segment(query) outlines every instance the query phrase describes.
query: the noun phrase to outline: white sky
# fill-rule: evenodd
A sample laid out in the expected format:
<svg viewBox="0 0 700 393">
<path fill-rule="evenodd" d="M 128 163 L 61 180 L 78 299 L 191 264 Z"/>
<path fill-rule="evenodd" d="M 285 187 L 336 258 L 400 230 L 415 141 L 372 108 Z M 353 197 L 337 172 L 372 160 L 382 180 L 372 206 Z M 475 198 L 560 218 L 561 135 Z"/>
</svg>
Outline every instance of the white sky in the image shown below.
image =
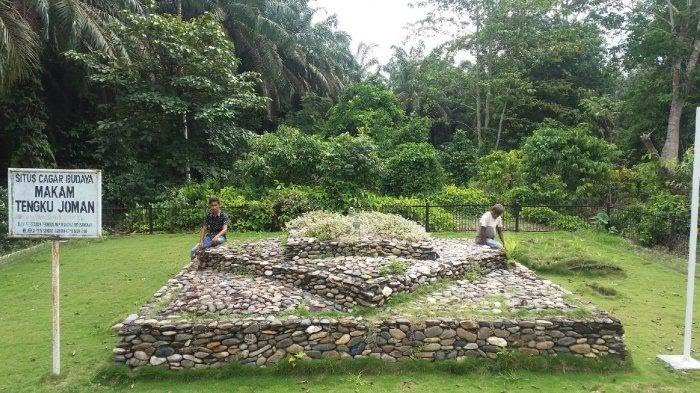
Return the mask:
<svg viewBox="0 0 700 393">
<path fill-rule="evenodd" d="M 410 7 L 411 0 L 311 0 L 310 5 L 315 8 L 325 8 L 317 13 L 316 18 L 321 19 L 336 13 L 338 20 L 338 27 L 351 35 L 353 42 L 352 48 L 354 53 L 359 43 L 377 44 L 371 55 L 377 58 L 381 64 L 386 64 L 392 55 L 391 45 L 409 47 L 418 43 L 416 39 L 410 39 L 411 29 L 408 25 L 421 19 L 425 16 L 425 10 Z M 433 48 L 447 40 L 447 37 L 433 37 L 422 35 L 421 39 L 426 43 L 426 54 Z M 408 42 L 403 44 L 408 37 Z"/>
</svg>

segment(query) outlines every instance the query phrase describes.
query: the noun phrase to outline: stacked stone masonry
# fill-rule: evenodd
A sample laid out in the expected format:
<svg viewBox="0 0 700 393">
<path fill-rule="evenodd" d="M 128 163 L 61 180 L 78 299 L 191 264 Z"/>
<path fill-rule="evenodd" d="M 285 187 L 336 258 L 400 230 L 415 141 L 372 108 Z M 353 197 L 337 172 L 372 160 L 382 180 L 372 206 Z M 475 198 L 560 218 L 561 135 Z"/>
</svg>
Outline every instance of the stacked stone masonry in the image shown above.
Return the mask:
<svg viewBox="0 0 700 393">
<path fill-rule="evenodd" d="M 200 267 L 230 272 L 245 272 L 281 281 L 333 299 L 341 310 L 357 305 L 375 307 L 383 305 L 391 296 L 402 292 L 413 291 L 423 284 L 444 278 L 457 278 L 473 268 L 483 272 L 505 267 L 505 259 L 502 253 L 488 249 L 465 246 L 456 242 L 438 241 L 429 247 L 425 245 L 416 246 L 435 254 L 434 258 L 416 259 L 408 259 L 396 256 L 332 256 L 321 258 L 311 256 L 301 257 L 296 253 L 290 258 L 290 253 L 281 253 L 278 242 L 268 241 L 240 247 L 222 247 L 205 252 L 200 259 Z M 289 239 L 286 246 L 300 243 L 295 239 Z M 304 240 L 301 244 L 315 244 Z M 396 245 L 388 240 L 386 244 Z M 404 270 L 397 272 L 397 266 Z"/>
<path fill-rule="evenodd" d="M 363 243 L 362 251 L 339 242 L 317 242 L 312 239 L 290 239 L 284 249 L 276 239 L 212 249 L 204 253 L 166 283 L 140 311 L 114 327 L 120 339 L 114 350 L 116 362 L 135 367 L 150 365 L 172 369 L 216 367 L 232 362 L 261 365 L 271 364 L 300 353 L 311 359 L 377 357 L 388 361 L 460 359 L 466 357 L 494 358 L 505 348 L 533 355 L 555 356 L 565 354 L 594 358 L 602 356 L 626 357 L 622 325 L 617 319 L 590 305 L 590 315 L 576 318 L 565 315 L 579 306 L 568 300 L 571 294 L 555 284 L 541 279 L 523 265 L 508 266 L 502 253 L 464 241 L 437 239 L 415 245 L 389 241 Z M 344 317 L 328 318 L 298 316 L 294 311 L 303 306 L 310 312 L 331 312 L 344 314 L 357 306 L 384 307 L 387 300 L 401 292 L 410 292 L 441 279 L 448 279 L 451 283 L 411 302 L 409 317 L 392 308 L 381 314 L 381 318 Z M 552 310 L 560 310 L 564 316 L 548 317 L 513 317 L 518 311 L 543 312 L 550 316 Z M 389 254 L 365 250 L 384 250 L 394 246 L 398 251 Z M 481 309 L 490 315 L 469 316 L 471 311 Z M 430 312 L 449 311 L 449 316 L 434 316 Z M 476 274 L 476 279 L 465 278 Z"/>
<path fill-rule="evenodd" d="M 288 318 L 284 320 L 272 320 L 258 319 L 232 322 L 214 321 L 203 323 L 179 321 L 131 319 L 118 326 L 118 333 L 121 339 L 114 351 L 117 361 L 135 367 L 146 365 L 161 365 L 173 369 L 220 366 L 230 362 L 263 365 L 277 362 L 287 357 L 302 352 L 311 359 L 326 358 L 352 358 L 375 357 L 390 361 L 401 361 L 411 359 L 437 360 L 456 359 L 473 356 L 495 358 L 501 349 L 508 348 L 532 355 L 576 354 L 587 357 L 609 356 L 626 357 L 626 350 L 622 340 L 623 330 L 619 320 L 604 316 L 585 321 L 568 319 L 520 320 L 499 319 L 488 321 L 436 319 L 423 322 L 413 322 L 407 319 L 397 319 L 373 323 L 359 319 L 312 319 Z"/>
<path fill-rule="evenodd" d="M 431 241 L 426 240 L 421 242 L 414 243 L 398 240 L 392 240 L 376 238 L 364 238 L 355 242 L 345 241 L 320 241 L 314 238 L 289 238 L 285 246 L 285 256 L 290 259 L 307 258 L 315 259 L 333 256 L 392 256 L 416 259 L 437 259 L 437 254 Z"/>
</svg>

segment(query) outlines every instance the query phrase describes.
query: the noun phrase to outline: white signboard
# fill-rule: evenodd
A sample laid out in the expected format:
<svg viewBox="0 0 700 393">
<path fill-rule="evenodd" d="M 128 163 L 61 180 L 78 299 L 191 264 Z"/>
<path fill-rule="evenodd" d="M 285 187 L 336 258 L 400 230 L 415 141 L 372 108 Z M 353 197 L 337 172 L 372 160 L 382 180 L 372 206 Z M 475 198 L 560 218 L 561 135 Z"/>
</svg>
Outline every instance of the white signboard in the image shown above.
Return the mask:
<svg viewBox="0 0 700 393">
<path fill-rule="evenodd" d="M 101 237 L 101 171 L 97 170 L 26 169 L 8 168 L 8 179 L 9 237 L 89 238 Z"/>
</svg>

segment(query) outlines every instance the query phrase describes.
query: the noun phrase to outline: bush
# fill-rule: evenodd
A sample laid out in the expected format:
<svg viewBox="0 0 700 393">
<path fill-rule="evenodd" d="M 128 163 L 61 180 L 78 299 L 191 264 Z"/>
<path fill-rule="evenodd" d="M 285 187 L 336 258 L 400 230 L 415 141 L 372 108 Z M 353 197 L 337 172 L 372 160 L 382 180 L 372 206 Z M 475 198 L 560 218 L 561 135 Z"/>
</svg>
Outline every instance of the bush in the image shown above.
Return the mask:
<svg viewBox="0 0 700 393">
<path fill-rule="evenodd" d="M 444 171 L 439 162 L 436 149 L 428 143 L 409 143 L 399 146 L 386 162 L 386 169 L 382 181 L 385 192 L 395 195 L 422 195 L 433 193 L 442 187 L 444 179 Z"/>
<path fill-rule="evenodd" d="M 289 221 L 284 228 L 290 232 L 290 236 L 307 237 L 312 237 L 322 241 L 333 239 L 349 238 L 354 232 L 351 221 L 347 217 L 337 213 L 333 213 L 322 211 L 309 212 Z"/>
<path fill-rule="evenodd" d="M 297 186 L 283 188 L 279 188 L 272 191 L 264 198 L 262 203 L 269 207 L 271 214 L 271 222 L 273 228 L 284 228 L 285 223 L 307 212 L 318 210 L 330 209 L 329 200 L 325 190 L 319 187 Z"/>
<path fill-rule="evenodd" d="M 522 146 L 522 161 L 525 180 L 534 184 L 547 175 L 558 175 L 564 183 L 569 193 L 575 193 L 579 187 L 585 184 L 608 180 L 613 167 L 612 163 L 620 153 L 615 146 L 597 137 L 590 135 L 582 128 L 574 128 L 568 129 L 545 126 L 536 130 L 532 135 L 525 140 Z"/>
<path fill-rule="evenodd" d="M 450 175 L 450 178 L 458 184 L 462 185 L 466 185 L 471 178 L 477 173 L 476 169 L 476 165 L 478 158 L 478 150 L 465 130 L 457 130 L 454 135 L 452 141 L 445 143 L 440 152 L 440 160 L 443 166 Z"/>
<path fill-rule="evenodd" d="M 688 234 L 687 230 L 689 219 L 689 201 L 685 195 L 673 195 L 667 192 L 658 194 L 650 198 L 647 202 L 634 204 L 623 209 L 613 210 L 613 225 L 620 229 L 621 233 L 637 241 L 642 245 L 649 247 L 657 245 L 664 245 L 673 250 L 677 243 L 684 244 Z"/>
<path fill-rule="evenodd" d="M 360 231 L 363 236 L 372 236 L 410 241 L 419 241 L 427 237 L 425 230 L 419 225 L 398 215 L 373 212 L 359 213 L 354 217 L 344 216 L 340 214 L 321 211 L 313 211 L 289 221 L 285 228 L 289 231 L 291 236 L 312 237 L 322 241 L 334 239 L 352 239 L 354 235 L 353 221 L 358 220 L 360 224 Z"/>
<path fill-rule="evenodd" d="M 482 190 L 473 188 L 459 187 L 452 185 L 447 185 L 436 194 L 430 196 L 429 200 L 431 204 L 446 205 L 481 205 L 485 206 L 490 204 L 490 201 L 487 195 Z"/>
<path fill-rule="evenodd" d="M 496 196 L 500 199 L 504 200 L 510 191 L 516 187 L 524 185 L 523 178 L 523 166 L 522 153 L 518 150 L 512 150 L 508 152 L 497 150 L 489 154 L 480 158 L 477 163 L 477 173 L 471 183 L 472 187 L 483 190 L 491 196 Z"/>
<path fill-rule="evenodd" d="M 342 135 L 329 139 L 327 148 L 321 160 L 319 168 L 323 186 L 335 193 L 342 193 L 348 190 L 365 189 L 376 189 L 380 164 L 378 151 L 376 146 L 372 140 L 365 136 L 353 137 L 347 134 Z"/>
<path fill-rule="evenodd" d="M 7 237 L 8 231 L 8 208 L 7 203 L 8 199 L 7 188 L 3 187 L 0 187 L 0 255 L 6 254 L 32 245 L 41 241 L 40 239 L 12 239 Z"/>
<path fill-rule="evenodd" d="M 586 228 L 588 226 L 585 220 L 577 216 L 566 215 L 546 207 L 527 207 L 522 209 L 521 216 L 526 220 L 535 223 L 546 225 L 563 230 L 573 231 Z"/>
<path fill-rule="evenodd" d="M 429 118 L 412 116 L 407 119 L 405 123 L 389 135 L 388 135 L 391 147 L 397 146 L 406 143 L 419 143 L 428 142 L 431 123 Z"/>
<path fill-rule="evenodd" d="M 294 128 L 281 125 L 276 132 L 254 137 L 249 141 L 250 149 L 237 163 L 235 167 L 238 179 L 242 179 L 240 183 L 256 189 L 261 189 L 274 186 L 276 183 L 306 185 L 318 184 L 320 176 L 318 167 L 325 148 L 325 142 L 315 135 L 307 135 Z"/>
<path fill-rule="evenodd" d="M 566 204 L 570 201 L 571 197 L 565 189 L 565 185 L 558 175 L 546 175 L 537 181 L 526 185 L 515 187 L 505 194 L 508 201 L 518 201 L 524 205 L 561 205 Z"/>
<path fill-rule="evenodd" d="M 408 220 L 398 215 L 392 214 L 388 214 L 377 212 L 364 212 L 356 215 L 361 224 L 360 230 L 364 233 L 375 235 L 380 237 L 401 239 L 409 241 L 419 241 L 425 239 L 427 236 L 425 229 L 413 221 Z"/>
<path fill-rule="evenodd" d="M 405 121 L 405 113 L 403 107 L 392 91 L 378 84 L 359 83 L 344 87 L 337 104 L 330 110 L 326 127 L 328 135 L 339 135 L 343 133 L 348 133 L 355 136 L 363 134 L 367 135 L 379 142 L 386 141 L 384 133 L 395 128 Z"/>
</svg>

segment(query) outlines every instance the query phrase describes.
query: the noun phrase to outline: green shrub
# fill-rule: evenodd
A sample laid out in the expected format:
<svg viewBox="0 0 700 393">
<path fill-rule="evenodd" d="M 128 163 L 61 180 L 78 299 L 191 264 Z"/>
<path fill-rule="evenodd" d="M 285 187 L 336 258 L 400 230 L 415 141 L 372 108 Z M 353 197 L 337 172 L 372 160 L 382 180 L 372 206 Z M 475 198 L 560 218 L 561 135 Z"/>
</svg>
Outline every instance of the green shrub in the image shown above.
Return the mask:
<svg viewBox="0 0 700 393">
<path fill-rule="evenodd" d="M 477 164 L 477 172 L 471 183 L 472 187 L 483 190 L 490 195 L 499 196 L 505 200 L 504 196 L 508 195 L 509 192 L 516 187 L 524 185 L 523 178 L 523 165 L 522 154 L 520 150 L 512 150 L 508 152 L 497 150 L 489 154 L 478 159 Z"/>
<path fill-rule="evenodd" d="M 689 201 L 686 195 L 675 195 L 665 192 L 653 196 L 646 202 L 634 204 L 623 209 L 617 209 L 613 211 L 612 224 L 621 230 L 621 233 L 637 241 L 642 245 L 648 247 L 662 244 L 670 248 L 681 238 L 685 239 L 688 234 L 686 230 L 689 220 Z"/>
<path fill-rule="evenodd" d="M 442 145 L 440 153 L 440 161 L 452 180 L 461 185 L 466 185 L 471 178 L 477 173 L 476 168 L 476 164 L 479 156 L 477 148 L 472 141 L 467 131 L 461 130 L 457 130 L 454 135 L 452 140 Z"/>
<path fill-rule="evenodd" d="M 527 207 L 522 209 L 521 215 L 523 219 L 531 222 L 546 225 L 558 229 L 572 231 L 588 227 L 588 226 L 585 220 L 577 216 L 566 215 L 546 207 Z"/>
<path fill-rule="evenodd" d="M 393 129 L 399 124 L 403 123 L 405 119 L 405 111 L 393 92 L 380 84 L 359 83 L 350 85 L 344 88 L 335 106 L 331 108 L 326 126 L 328 135 L 338 135 L 345 133 L 356 135 L 365 134 L 378 141 L 386 141 L 384 133 Z"/>
<path fill-rule="evenodd" d="M 321 182 L 326 189 L 336 193 L 343 193 L 349 190 L 366 189 L 372 190 L 377 188 L 380 163 L 378 150 L 374 142 L 366 136 L 354 137 L 347 134 L 342 135 L 329 139 L 327 148 L 321 160 L 319 169 L 321 174 Z"/>
<path fill-rule="evenodd" d="M 453 185 L 447 185 L 437 193 L 429 197 L 430 204 L 445 205 L 489 205 L 490 201 L 485 192 L 479 189 L 472 188 L 460 187 Z"/>
<path fill-rule="evenodd" d="M 269 205 L 263 201 L 244 201 L 241 205 L 224 209 L 229 215 L 231 219 L 231 229 L 234 231 L 269 231 L 279 229 L 273 218 L 273 214 Z"/>
<path fill-rule="evenodd" d="M 237 177 L 243 185 L 258 189 L 273 187 L 276 183 L 306 185 L 317 184 L 320 177 L 318 167 L 325 148 L 325 142 L 317 136 L 305 134 L 296 129 L 281 125 L 276 132 L 253 137 L 249 140 L 250 150 L 235 165 Z"/>
<path fill-rule="evenodd" d="M 397 146 L 406 143 L 424 143 L 429 141 L 430 119 L 423 117 L 410 116 L 404 124 L 404 125 L 400 127 L 389 136 L 390 147 Z"/>
<path fill-rule="evenodd" d="M 268 206 L 271 214 L 271 221 L 274 228 L 283 228 L 286 222 L 303 214 L 304 213 L 316 210 L 330 209 L 328 196 L 323 188 L 319 187 L 297 186 L 281 187 L 273 190 L 263 199 L 263 203 Z"/>
<path fill-rule="evenodd" d="M 544 126 L 535 131 L 532 135 L 525 140 L 521 148 L 522 154 L 523 172 L 526 180 L 531 183 L 535 183 L 548 175 L 558 175 L 564 183 L 567 191 L 574 194 L 581 185 L 607 180 L 610 176 L 613 168 L 612 162 L 619 156 L 619 152 L 615 146 L 601 139 L 590 134 L 582 128 L 560 128 Z"/>
<path fill-rule="evenodd" d="M 7 188 L 0 186 L 0 255 L 2 255 L 32 245 L 42 240 L 24 239 L 12 239 L 7 237 L 8 231 L 8 223 Z"/>
<path fill-rule="evenodd" d="M 444 179 L 444 171 L 439 161 L 436 149 L 428 143 L 407 143 L 399 146 L 387 160 L 382 183 L 385 192 L 394 195 L 424 195 L 433 193 L 442 187 Z"/>
</svg>

